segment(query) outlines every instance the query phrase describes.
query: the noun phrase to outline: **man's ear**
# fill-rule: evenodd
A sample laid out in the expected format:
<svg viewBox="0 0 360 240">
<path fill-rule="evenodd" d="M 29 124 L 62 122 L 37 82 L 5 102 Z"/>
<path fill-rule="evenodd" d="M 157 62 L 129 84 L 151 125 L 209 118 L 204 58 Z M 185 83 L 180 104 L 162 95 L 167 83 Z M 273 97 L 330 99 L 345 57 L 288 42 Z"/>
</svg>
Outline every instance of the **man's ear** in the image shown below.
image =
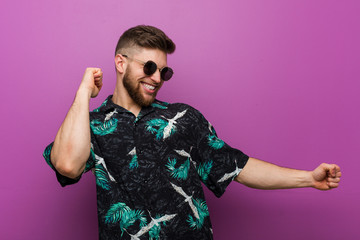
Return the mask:
<svg viewBox="0 0 360 240">
<path fill-rule="evenodd" d="M 126 68 L 125 57 L 124 58 L 121 54 L 117 54 L 115 57 L 114 62 L 115 60 L 115 67 L 119 73 L 123 74 Z"/>
</svg>

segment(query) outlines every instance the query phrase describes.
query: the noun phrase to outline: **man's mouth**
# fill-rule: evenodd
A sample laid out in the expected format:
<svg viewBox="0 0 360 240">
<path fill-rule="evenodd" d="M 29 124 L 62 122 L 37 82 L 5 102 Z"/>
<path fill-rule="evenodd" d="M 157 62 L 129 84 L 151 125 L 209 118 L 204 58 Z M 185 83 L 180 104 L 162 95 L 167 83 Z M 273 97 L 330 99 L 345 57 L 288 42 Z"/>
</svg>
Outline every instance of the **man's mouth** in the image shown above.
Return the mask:
<svg viewBox="0 0 360 240">
<path fill-rule="evenodd" d="M 146 91 L 150 93 L 154 93 L 155 92 L 156 86 L 148 84 L 149 83 L 141 82 L 142 85 Z"/>
</svg>

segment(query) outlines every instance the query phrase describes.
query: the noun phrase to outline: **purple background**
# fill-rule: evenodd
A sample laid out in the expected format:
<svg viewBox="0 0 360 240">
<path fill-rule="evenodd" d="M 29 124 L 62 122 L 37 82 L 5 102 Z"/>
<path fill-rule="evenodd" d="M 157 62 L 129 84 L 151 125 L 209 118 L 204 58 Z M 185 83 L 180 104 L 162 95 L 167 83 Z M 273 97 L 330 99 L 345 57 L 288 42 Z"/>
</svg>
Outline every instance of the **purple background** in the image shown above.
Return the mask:
<svg viewBox="0 0 360 240">
<path fill-rule="evenodd" d="M 177 51 L 167 59 L 175 71 L 174 78 L 163 86 L 158 98 L 170 102 L 185 102 L 200 110 L 215 127 L 220 137 L 232 146 L 240 149 L 251 156 L 284 166 L 303 169 L 312 169 L 322 162 L 334 162 L 341 166 L 343 174 L 341 188 L 326 192 L 307 189 L 264 191 L 247 188 L 233 182 L 222 198 L 218 199 L 206 190 L 207 200 L 211 214 L 215 239 L 240 239 L 247 240 L 270 239 L 360 239 L 359 175 L 360 129 L 359 99 L 360 79 L 360 6 L 359 1 L 317 0 L 290 1 L 286 0 L 209 1 L 91 0 L 72 1 L 18 0 L 2 0 L 0 4 L 1 122 L 1 160 L 0 239 L 98 239 L 95 187 L 93 174 L 86 174 L 80 183 L 70 187 L 61 188 L 51 170 L 42 158 L 42 150 L 54 137 L 69 108 L 86 66 L 102 67 L 104 74 L 104 86 L 98 98 L 92 100 L 91 107 L 95 108 L 112 92 L 115 85 L 113 54 L 117 39 L 123 31 L 137 24 L 151 24 L 163 29 L 177 44 Z"/>
</svg>

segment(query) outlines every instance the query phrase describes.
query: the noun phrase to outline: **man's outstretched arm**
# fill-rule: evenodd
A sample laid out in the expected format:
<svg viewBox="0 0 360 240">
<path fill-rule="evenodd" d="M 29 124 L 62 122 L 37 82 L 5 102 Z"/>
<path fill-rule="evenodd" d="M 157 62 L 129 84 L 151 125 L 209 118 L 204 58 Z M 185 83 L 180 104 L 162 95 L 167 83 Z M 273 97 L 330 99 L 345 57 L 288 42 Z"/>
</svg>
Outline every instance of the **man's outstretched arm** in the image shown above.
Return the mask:
<svg viewBox="0 0 360 240">
<path fill-rule="evenodd" d="M 57 133 L 51 153 L 51 161 L 54 166 L 61 175 L 71 178 L 75 178 L 81 175 L 84 170 L 85 166 L 90 154 L 91 141 L 89 117 L 89 104 L 91 97 L 96 97 L 98 94 L 102 86 L 102 73 L 100 68 L 87 68 L 85 72 L 81 83 L 75 97 L 74 101 Z"/>
<path fill-rule="evenodd" d="M 266 162 L 251 157 L 248 162 L 238 176 L 234 180 L 249 187 L 260 189 L 283 189 L 294 188 L 311 187 L 322 190 L 327 190 L 338 187 L 341 175 L 340 167 L 334 164 L 329 164 L 323 163 L 314 170 L 312 171 L 308 171 L 285 168 Z"/>
</svg>

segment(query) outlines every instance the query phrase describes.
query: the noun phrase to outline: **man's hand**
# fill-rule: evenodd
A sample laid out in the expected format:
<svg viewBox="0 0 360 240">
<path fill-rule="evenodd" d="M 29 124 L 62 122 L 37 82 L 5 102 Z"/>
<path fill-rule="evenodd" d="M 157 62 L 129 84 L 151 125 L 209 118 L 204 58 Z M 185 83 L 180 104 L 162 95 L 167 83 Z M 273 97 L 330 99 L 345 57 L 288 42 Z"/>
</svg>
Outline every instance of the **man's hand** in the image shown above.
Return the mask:
<svg viewBox="0 0 360 240">
<path fill-rule="evenodd" d="M 314 188 L 321 190 L 327 190 L 332 189 L 338 187 L 340 180 L 341 174 L 340 167 L 335 164 L 329 164 L 323 163 L 312 172 L 312 176 L 314 181 Z"/>
<path fill-rule="evenodd" d="M 93 98 L 97 96 L 102 87 L 103 83 L 102 84 L 103 73 L 100 68 L 87 68 L 85 71 L 82 81 L 80 85 L 79 90 L 82 89 L 87 90 L 90 95 Z"/>
</svg>

